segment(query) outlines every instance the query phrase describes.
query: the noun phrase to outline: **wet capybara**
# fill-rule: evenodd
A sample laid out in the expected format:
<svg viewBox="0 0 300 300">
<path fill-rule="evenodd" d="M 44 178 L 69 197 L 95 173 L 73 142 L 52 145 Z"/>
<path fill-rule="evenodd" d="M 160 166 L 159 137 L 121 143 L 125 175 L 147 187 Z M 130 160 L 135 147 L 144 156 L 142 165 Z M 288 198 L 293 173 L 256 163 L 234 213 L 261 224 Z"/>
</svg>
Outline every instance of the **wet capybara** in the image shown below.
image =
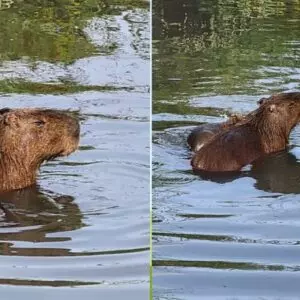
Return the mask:
<svg viewBox="0 0 300 300">
<path fill-rule="evenodd" d="M 241 124 L 233 127 L 217 135 L 200 149 L 194 156 L 191 162 L 193 169 L 213 172 L 234 171 L 240 170 L 244 166 L 251 163 L 266 154 L 283 150 L 287 148 L 289 135 L 291 131 L 300 120 L 300 93 L 282 93 L 270 97 L 263 101 L 260 107 L 249 114 L 249 119 Z"/>
<path fill-rule="evenodd" d="M 188 144 L 190 149 L 194 152 L 196 152 L 205 144 L 218 134 L 235 126 L 247 121 L 251 116 L 252 112 L 248 113 L 250 114 L 244 115 L 237 115 L 237 114 L 230 116 L 228 120 L 224 122 L 218 123 L 209 123 L 200 125 L 193 129 L 189 135 L 187 139 Z M 256 102 L 258 105 L 262 105 L 265 101 L 270 100 L 267 98 L 262 98 Z"/>
<path fill-rule="evenodd" d="M 79 141 L 79 122 L 74 118 L 65 113 L 60 112 L 56 110 L 44 109 L 5 109 L 0 110 L 0 192 L 24 188 L 35 183 L 37 170 L 44 161 L 50 160 L 60 156 L 64 156 L 68 155 L 77 149 Z"/>
<path fill-rule="evenodd" d="M 205 144 L 215 136 L 223 131 L 224 131 L 241 122 L 245 119 L 245 117 L 241 115 L 231 115 L 227 121 L 219 123 L 208 123 L 200 125 L 193 129 L 191 133 L 189 135 L 187 139 L 187 144 L 188 142 L 189 147 L 192 151 L 196 152 Z"/>
</svg>

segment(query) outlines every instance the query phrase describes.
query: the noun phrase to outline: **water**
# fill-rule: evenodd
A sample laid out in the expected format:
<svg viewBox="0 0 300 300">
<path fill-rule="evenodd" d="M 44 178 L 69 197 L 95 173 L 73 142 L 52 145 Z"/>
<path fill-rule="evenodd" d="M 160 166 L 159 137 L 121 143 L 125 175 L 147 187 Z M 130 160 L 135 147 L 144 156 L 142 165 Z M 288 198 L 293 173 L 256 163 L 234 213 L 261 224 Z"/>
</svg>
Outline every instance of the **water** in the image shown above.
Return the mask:
<svg viewBox="0 0 300 300">
<path fill-rule="evenodd" d="M 1 264 L 0 277 L 1 299 L 67 299 L 118 299 L 122 297 L 130 299 L 147 299 L 149 294 L 149 95 L 149 28 L 148 3 L 136 1 L 135 6 L 128 0 L 123 6 L 106 4 L 99 1 L 66 1 L 60 6 L 53 6 L 50 0 L 38 5 L 35 1 L 17 4 L 4 1 L 0 16 L 0 35 L 2 42 L 0 48 L 0 97 L 1 107 L 44 107 L 74 111 L 81 121 L 81 137 L 79 150 L 67 157 L 48 162 L 41 168 L 37 186 L 14 192 L 4 194 L 0 196 L 4 211 L 0 216 L 0 258 Z"/>
<path fill-rule="evenodd" d="M 291 133 L 289 151 L 270 156 L 259 168 L 248 167 L 236 177 L 201 177 L 192 173 L 190 165 L 191 152 L 186 147 L 185 138 L 196 123 L 224 121 L 230 113 L 245 113 L 257 107 L 256 101 L 275 92 L 300 91 L 300 16 L 299 1 L 259 1 L 254 4 L 247 1 L 182 1 L 154 1 L 153 58 L 153 215 L 153 285 L 154 299 L 299 299 L 300 259 L 299 251 L 300 189 L 299 161 L 300 157 L 300 131 L 299 126 Z"/>
</svg>

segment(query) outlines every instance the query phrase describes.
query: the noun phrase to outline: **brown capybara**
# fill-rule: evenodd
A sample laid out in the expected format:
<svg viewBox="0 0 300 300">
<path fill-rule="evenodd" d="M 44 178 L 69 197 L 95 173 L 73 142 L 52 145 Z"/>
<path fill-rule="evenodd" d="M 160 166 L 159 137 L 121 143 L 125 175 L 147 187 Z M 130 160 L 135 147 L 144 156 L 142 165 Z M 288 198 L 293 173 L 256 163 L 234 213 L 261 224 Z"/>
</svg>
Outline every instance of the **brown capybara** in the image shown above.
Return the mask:
<svg viewBox="0 0 300 300">
<path fill-rule="evenodd" d="M 198 170 L 217 172 L 230 171 L 238 171 L 244 166 L 251 163 L 266 154 L 279 151 L 286 149 L 290 132 L 300 120 L 300 93 L 282 93 L 270 97 L 263 101 L 260 107 L 249 114 L 249 119 L 245 122 L 232 128 L 217 135 L 200 149 L 194 156 L 191 162 L 193 169 Z"/>
<path fill-rule="evenodd" d="M 237 115 L 237 114 L 230 116 L 228 120 L 224 122 L 218 123 L 209 123 L 200 125 L 193 129 L 189 135 L 187 139 L 187 144 L 188 142 L 189 147 L 192 151 L 196 152 L 205 144 L 218 134 L 235 126 L 247 121 L 251 116 L 252 112 L 248 113 L 250 114 L 244 115 Z M 256 102 L 261 106 L 269 98 L 262 98 Z"/>
<path fill-rule="evenodd" d="M 35 183 L 36 179 L 36 173 L 42 162 L 53 159 L 59 156 L 64 156 L 68 155 L 77 149 L 79 141 L 79 122 L 74 118 L 64 113 L 55 110 L 45 109 L 5 109 L 0 110 L 0 192 L 24 188 Z"/>
<path fill-rule="evenodd" d="M 193 129 L 191 133 L 189 135 L 187 139 L 187 144 L 188 142 L 189 147 L 192 151 L 196 152 L 205 144 L 215 136 L 223 131 L 224 131 L 241 122 L 245 119 L 245 117 L 241 115 L 231 115 L 227 121 L 219 123 L 208 123 L 200 125 Z"/>
</svg>

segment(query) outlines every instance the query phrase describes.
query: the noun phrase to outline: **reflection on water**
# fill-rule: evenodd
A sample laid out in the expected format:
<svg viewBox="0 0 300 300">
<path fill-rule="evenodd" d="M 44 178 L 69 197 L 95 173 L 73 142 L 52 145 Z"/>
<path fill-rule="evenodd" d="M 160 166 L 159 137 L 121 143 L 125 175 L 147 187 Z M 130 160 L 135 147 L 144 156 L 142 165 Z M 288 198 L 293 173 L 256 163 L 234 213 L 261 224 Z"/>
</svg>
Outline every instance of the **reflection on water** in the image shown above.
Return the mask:
<svg viewBox="0 0 300 300">
<path fill-rule="evenodd" d="M 273 193 L 294 194 L 300 194 L 300 165 L 296 156 L 289 152 L 284 151 L 270 155 L 254 163 L 250 170 L 246 171 L 213 174 L 206 172 L 199 174 L 202 179 L 220 183 L 231 182 L 239 178 L 248 177 L 255 179 L 255 187 L 260 190 Z"/>
<path fill-rule="evenodd" d="M 299 126 L 290 135 L 290 147 L 288 151 L 274 154 L 236 173 L 224 174 L 193 173 L 190 164 L 191 154 L 186 145 L 186 136 L 197 123 L 216 122 L 224 121 L 229 114 L 249 112 L 257 107 L 257 100 L 274 92 L 285 91 L 299 91 L 300 45 L 299 36 L 300 16 L 299 1 L 261 1 L 254 3 L 250 1 L 165 1 L 154 1 L 153 60 L 153 91 L 154 99 L 153 131 L 153 282 L 155 299 L 298 299 L 299 262 L 299 195 L 300 191 L 299 164 Z"/>
<path fill-rule="evenodd" d="M 81 123 L 80 148 L 68 157 L 48 162 L 41 167 L 37 186 L 0 195 L 0 236 L 0 271 L 1 299 L 70 299 L 121 299 L 148 299 L 149 289 L 149 86 L 149 28 L 148 3 L 144 1 L 103 1 L 67 1 L 55 4 L 51 1 L 16 1 L 0 12 L 0 95 L 1 107 L 46 107 L 75 112 Z"/>
<path fill-rule="evenodd" d="M 3 241 L 8 241 L 8 243 L 3 242 L 2 255 L 51 256 L 59 256 L 68 255 L 70 249 L 50 249 L 18 248 L 15 244 L 9 243 L 9 240 L 38 243 L 46 242 L 68 241 L 71 237 L 62 237 L 64 238 L 45 236 L 50 232 L 59 232 L 75 230 L 83 227 L 82 219 L 82 215 L 72 196 L 64 195 L 56 195 L 50 191 L 40 191 L 36 185 L 25 189 L 0 194 L 1 208 L 4 214 L 1 222 L 2 228 L 15 228 L 15 230 L 0 232 L 0 239 Z"/>
<path fill-rule="evenodd" d="M 256 163 L 251 170 L 251 176 L 256 179 L 256 188 L 263 190 L 268 191 L 275 193 L 294 194 L 300 194 L 300 164 L 297 158 L 294 154 L 287 152 L 283 152 L 281 153 L 275 154 L 268 157 L 260 162 Z"/>
</svg>

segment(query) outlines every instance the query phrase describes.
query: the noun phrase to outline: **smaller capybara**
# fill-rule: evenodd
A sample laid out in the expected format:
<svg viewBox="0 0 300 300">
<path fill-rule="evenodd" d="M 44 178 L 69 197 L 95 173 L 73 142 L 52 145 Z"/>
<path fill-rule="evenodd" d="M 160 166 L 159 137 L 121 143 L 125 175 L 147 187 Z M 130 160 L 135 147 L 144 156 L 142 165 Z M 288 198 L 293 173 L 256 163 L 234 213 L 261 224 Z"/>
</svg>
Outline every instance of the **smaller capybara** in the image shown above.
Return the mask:
<svg viewBox="0 0 300 300">
<path fill-rule="evenodd" d="M 0 192 L 3 192 L 23 188 L 31 185 L 35 183 L 37 170 L 44 161 L 50 160 L 60 156 L 64 156 L 68 155 L 77 149 L 79 141 L 79 134 L 80 130 L 78 120 L 65 113 L 56 110 L 44 109 L 5 109 L 0 110 Z"/>
<path fill-rule="evenodd" d="M 245 119 L 245 117 L 241 115 L 231 115 L 227 121 L 219 123 L 208 123 L 200 125 L 193 129 L 191 133 L 189 135 L 187 139 L 187 142 L 189 146 L 192 151 L 196 152 L 205 144 L 215 136 L 223 131 L 224 131 L 241 122 Z"/>
<path fill-rule="evenodd" d="M 200 149 L 193 157 L 191 163 L 194 170 L 199 170 L 216 172 L 231 171 L 238 171 L 244 166 L 253 162 L 266 154 L 283 150 L 287 148 L 289 136 L 290 132 L 300 120 L 300 93 L 295 92 L 293 93 L 283 93 L 275 95 L 263 100 L 260 107 L 248 115 L 249 117 L 246 121 L 239 125 L 234 126 L 228 130 L 217 135 Z"/>
<path fill-rule="evenodd" d="M 229 117 L 227 121 L 219 123 L 209 123 L 200 125 L 193 129 L 187 138 L 187 142 L 189 146 L 192 151 L 196 152 L 205 144 L 218 134 L 235 126 L 247 121 L 251 117 L 252 113 L 251 111 L 248 115 L 239 115 L 235 114 Z M 261 98 L 256 104 L 262 105 L 269 98 Z"/>
</svg>

